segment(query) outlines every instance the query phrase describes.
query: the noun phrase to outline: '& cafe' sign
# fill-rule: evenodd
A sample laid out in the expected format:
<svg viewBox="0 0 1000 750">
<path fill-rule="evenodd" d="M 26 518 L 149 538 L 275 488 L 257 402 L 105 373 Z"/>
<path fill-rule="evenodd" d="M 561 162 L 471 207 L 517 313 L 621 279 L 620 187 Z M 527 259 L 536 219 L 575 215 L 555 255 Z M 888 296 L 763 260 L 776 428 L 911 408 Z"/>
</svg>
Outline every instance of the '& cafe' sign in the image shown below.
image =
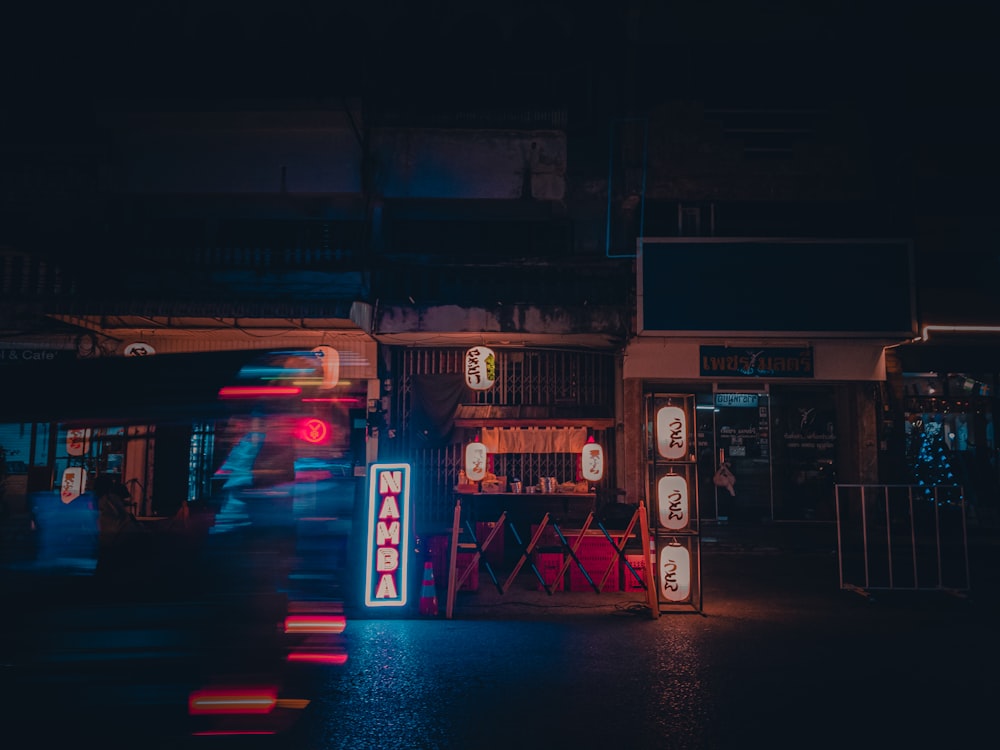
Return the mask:
<svg viewBox="0 0 1000 750">
<path fill-rule="evenodd" d="M 366 572 L 365 605 L 369 607 L 404 607 L 407 602 L 407 579 L 410 517 L 410 464 L 371 464 L 369 472 Z"/>
</svg>

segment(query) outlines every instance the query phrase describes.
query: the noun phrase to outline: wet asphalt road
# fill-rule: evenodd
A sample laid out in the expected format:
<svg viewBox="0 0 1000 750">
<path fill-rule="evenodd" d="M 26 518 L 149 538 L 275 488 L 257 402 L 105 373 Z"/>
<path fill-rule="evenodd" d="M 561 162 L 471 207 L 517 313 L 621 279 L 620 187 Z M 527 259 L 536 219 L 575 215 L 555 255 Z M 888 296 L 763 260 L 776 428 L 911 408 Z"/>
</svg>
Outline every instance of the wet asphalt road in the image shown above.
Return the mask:
<svg viewBox="0 0 1000 750">
<path fill-rule="evenodd" d="M 977 743 L 994 721 L 1000 660 L 997 600 L 991 593 L 962 599 L 943 593 L 867 597 L 839 589 L 836 559 L 821 555 L 707 555 L 703 561 L 705 582 L 703 612 L 650 617 L 639 597 L 615 593 L 613 602 L 599 603 L 600 595 L 566 593 L 564 606 L 543 608 L 545 593 L 485 611 L 459 598 L 453 620 L 354 620 L 347 627 L 348 663 L 325 676 L 308 719 L 300 727 L 302 748 L 683 748 L 932 746 Z"/>
<path fill-rule="evenodd" d="M 1000 663 L 996 546 L 973 549 L 973 588 L 966 598 L 940 592 L 881 594 L 873 599 L 840 589 L 836 556 L 820 551 L 782 553 L 705 551 L 702 611 L 651 617 L 640 593 L 558 593 L 552 596 L 517 583 L 499 602 L 486 584 L 478 594 L 459 594 L 453 618 L 348 619 L 342 640 L 348 656 L 344 664 L 309 667 L 285 687 L 310 701 L 290 728 L 273 737 L 197 738 L 196 747 L 274 747 L 316 750 L 383 748 L 712 748 L 977 745 L 993 730 Z M 8 657 L 4 671 L 6 748 L 35 748 L 46 731 L 58 728 L 56 735 L 118 747 L 179 747 L 185 724 L 180 707 L 150 723 L 109 694 L 104 702 L 95 665 L 74 673 L 81 693 L 93 686 L 87 711 L 108 710 L 75 727 L 64 707 L 41 691 L 25 701 Z M 179 698 L 189 676 L 178 674 L 178 684 L 146 684 L 144 689 Z M 46 597 L 47 622 L 56 622 L 66 602 Z M 182 633 L 159 627 L 165 643 L 177 643 Z M 20 631 L 7 619 L 7 636 Z"/>
</svg>

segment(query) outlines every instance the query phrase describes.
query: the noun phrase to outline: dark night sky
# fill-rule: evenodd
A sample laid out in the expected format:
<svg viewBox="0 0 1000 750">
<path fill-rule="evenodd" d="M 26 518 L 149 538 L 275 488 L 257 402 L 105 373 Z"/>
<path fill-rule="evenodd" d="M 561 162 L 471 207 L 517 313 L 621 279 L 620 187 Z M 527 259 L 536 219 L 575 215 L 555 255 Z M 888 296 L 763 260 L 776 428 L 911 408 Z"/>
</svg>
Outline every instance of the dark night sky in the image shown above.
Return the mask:
<svg viewBox="0 0 1000 750">
<path fill-rule="evenodd" d="M 310 0 L 217 0 L 141 2 L 39 4 L 5 11 L 2 36 L 8 90 L 40 98 L 187 96 L 208 99 L 232 96 L 319 96 L 361 92 L 386 96 L 439 96 L 447 100 L 477 102 L 486 90 L 529 100 L 578 95 L 581 78 L 605 76 L 657 96 L 667 90 L 730 96 L 803 98 L 834 93 L 837 97 L 907 99 L 926 105 L 946 101 L 991 103 L 997 94 L 983 84 L 996 81 L 996 4 L 984 0 L 815 2 L 811 0 L 661 2 L 641 0 L 596 3 L 513 0 L 502 4 L 441 0 L 353 3 Z"/>
<path fill-rule="evenodd" d="M 0 123 L 30 123 L 21 129 L 65 129 L 67 122 L 86 118 L 97 100 L 192 100 L 208 105 L 231 99 L 278 98 L 321 101 L 361 95 L 371 104 L 390 106 L 426 105 L 451 109 L 514 107 L 598 107 L 612 116 L 635 114 L 671 97 L 701 100 L 713 106 L 800 106 L 838 99 L 870 110 L 932 165 L 967 174 L 992 173 L 994 157 L 998 118 L 997 3 L 984 0 L 850 0 L 767 0 L 763 2 L 630 0 L 597 3 L 577 0 L 510 0 L 504 4 L 449 0 L 374 0 L 368 3 L 310 0 L 164 0 L 154 2 L 111 1 L 103 3 L 35 3 L 2 11 L 0 41 L 6 105 Z"/>
</svg>

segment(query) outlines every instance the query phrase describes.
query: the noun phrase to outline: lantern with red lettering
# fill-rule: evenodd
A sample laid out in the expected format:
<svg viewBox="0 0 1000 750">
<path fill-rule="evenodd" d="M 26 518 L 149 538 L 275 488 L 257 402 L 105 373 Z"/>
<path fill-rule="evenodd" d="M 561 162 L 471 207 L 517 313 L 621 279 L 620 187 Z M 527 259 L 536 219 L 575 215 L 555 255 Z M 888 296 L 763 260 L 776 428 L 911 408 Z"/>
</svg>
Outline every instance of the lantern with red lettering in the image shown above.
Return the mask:
<svg viewBox="0 0 1000 750">
<path fill-rule="evenodd" d="M 604 454 L 603 447 L 594 440 L 591 435 L 581 451 L 581 475 L 583 480 L 590 482 L 595 482 L 601 480 L 604 474 Z"/>
<path fill-rule="evenodd" d="M 68 467 L 63 473 L 61 481 L 60 496 L 63 503 L 68 504 L 81 495 L 86 489 L 86 480 L 87 476 L 84 467 Z"/>
<path fill-rule="evenodd" d="M 670 460 L 682 460 L 686 458 L 689 452 L 688 437 L 688 420 L 685 410 L 677 406 L 668 405 L 660 408 L 656 415 L 656 442 L 659 455 Z"/>
<path fill-rule="evenodd" d="M 492 349 L 484 346 L 476 346 L 467 350 L 465 357 L 465 378 L 467 386 L 474 390 L 487 390 L 494 385 L 496 378 L 496 356 Z"/>
<path fill-rule="evenodd" d="M 690 598 L 691 588 L 691 562 L 690 553 L 686 547 L 680 544 L 675 539 L 668 544 L 659 549 L 657 570 L 659 594 L 665 600 L 669 602 L 684 602 Z"/>
<path fill-rule="evenodd" d="M 669 473 L 659 479 L 656 492 L 659 526 L 672 531 L 677 531 L 687 528 L 690 520 L 690 504 L 688 483 L 685 477 L 675 473 Z"/>
<path fill-rule="evenodd" d="M 322 368 L 322 377 L 321 388 L 329 390 L 335 387 L 339 380 L 340 360 L 338 351 L 334 348 L 326 345 L 322 345 L 313 348 L 312 350 L 320 360 Z"/>
<path fill-rule="evenodd" d="M 487 472 L 488 451 L 485 445 L 479 441 L 477 436 L 475 441 L 466 445 L 464 458 L 465 470 L 467 477 L 470 482 L 474 482 L 483 480 Z"/>
<path fill-rule="evenodd" d="M 66 439 L 66 447 L 68 455 L 77 457 L 89 454 L 90 446 L 91 430 L 84 428 L 71 428 L 67 430 Z"/>
</svg>

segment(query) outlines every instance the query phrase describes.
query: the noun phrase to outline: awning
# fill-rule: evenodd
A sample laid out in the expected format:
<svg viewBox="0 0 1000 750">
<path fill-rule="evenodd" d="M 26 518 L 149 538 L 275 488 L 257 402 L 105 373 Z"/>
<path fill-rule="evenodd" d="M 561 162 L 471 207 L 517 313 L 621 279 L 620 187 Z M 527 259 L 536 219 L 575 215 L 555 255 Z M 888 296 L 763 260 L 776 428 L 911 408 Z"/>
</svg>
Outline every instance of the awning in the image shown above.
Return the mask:
<svg viewBox="0 0 1000 750">
<path fill-rule="evenodd" d="M 902 372 L 952 372 L 981 373 L 1000 372 L 1000 337 L 993 337 L 988 341 L 982 340 L 974 344 L 930 344 L 924 343 L 901 346 L 896 351 Z"/>
<path fill-rule="evenodd" d="M 594 429 L 601 429 L 613 427 L 615 422 L 613 415 L 594 408 L 587 409 L 577 406 L 475 405 L 458 405 L 455 417 L 455 425 L 462 427 L 588 427 Z"/>
<path fill-rule="evenodd" d="M 141 357 L 112 357 L 7 363 L 0 366 L 0 423 L 52 422 L 98 424 L 146 424 L 189 421 L 223 417 L 234 412 L 233 404 L 218 399 L 219 389 L 226 385 L 236 384 L 242 367 L 257 360 L 267 351 L 245 351 L 163 354 Z"/>
</svg>

